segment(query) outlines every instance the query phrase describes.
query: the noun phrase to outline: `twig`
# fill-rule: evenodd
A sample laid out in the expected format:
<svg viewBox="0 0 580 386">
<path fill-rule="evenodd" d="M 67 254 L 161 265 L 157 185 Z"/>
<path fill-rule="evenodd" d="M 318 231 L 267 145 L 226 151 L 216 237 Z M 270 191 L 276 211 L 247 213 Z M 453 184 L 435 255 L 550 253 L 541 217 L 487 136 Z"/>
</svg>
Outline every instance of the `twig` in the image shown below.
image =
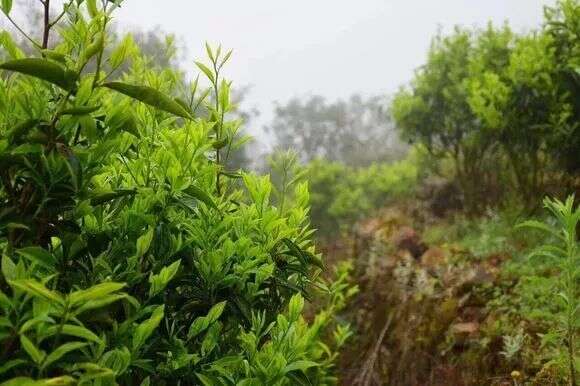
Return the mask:
<svg viewBox="0 0 580 386">
<path fill-rule="evenodd" d="M 32 38 L 23 30 L 19 27 L 17 23 L 5 12 L 3 12 L 6 17 L 15 28 L 28 40 L 36 47 L 41 49 L 41 45 L 39 44 Z"/>
<path fill-rule="evenodd" d="M 42 44 L 42 49 L 46 49 L 48 46 L 50 27 L 51 29 L 50 16 L 50 0 L 45 0 L 42 2 L 44 6 L 44 26 Z"/>
<path fill-rule="evenodd" d="M 379 351 L 387 331 L 390 326 L 393 319 L 393 313 L 391 313 L 387 319 L 383 328 L 380 333 L 378 338 L 373 348 L 365 362 L 363 366 L 362 370 L 359 375 L 353 383 L 355 385 L 365 386 L 369 386 L 372 379 L 373 371 L 378 354 Z"/>
</svg>

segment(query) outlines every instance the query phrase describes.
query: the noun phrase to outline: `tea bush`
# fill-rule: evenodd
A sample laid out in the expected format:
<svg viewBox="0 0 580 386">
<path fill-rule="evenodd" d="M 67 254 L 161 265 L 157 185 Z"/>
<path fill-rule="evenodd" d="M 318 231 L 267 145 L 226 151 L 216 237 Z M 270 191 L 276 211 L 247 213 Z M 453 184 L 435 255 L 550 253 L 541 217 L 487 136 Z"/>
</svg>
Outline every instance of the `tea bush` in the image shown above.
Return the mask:
<svg viewBox="0 0 580 386">
<path fill-rule="evenodd" d="M 2 254 L 0 284 L 0 378 L 7 385 L 260 385 L 333 384 L 332 369 L 337 350 L 349 335 L 348 328 L 340 325 L 332 334 L 333 317 L 349 295 L 348 275 L 342 272 L 338 283 L 326 283 L 318 277 L 323 264 L 312 243 L 308 214 L 309 193 L 306 183 L 289 184 L 284 208 L 271 204 L 272 185 L 268 177 L 224 168 L 231 151 L 241 145 L 237 133 L 242 122 L 231 119 L 230 84 L 220 72 L 232 53 L 206 46 L 210 64 L 196 63 L 211 85 L 206 89 L 185 82 L 182 74 L 171 69 L 153 70 L 129 36 L 109 50 L 107 28 L 120 1 L 77 0 L 66 2 L 62 14 L 51 16 L 47 5 L 42 43 L 27 35 L 37 50 L 35 57 L 26 57 L 8 33 L 2 34 L 2 47 L 9 60 L 1 64 L 0 93 L 0 250 Z M 302 315 L 304 300 L 315 292 L 327 299 L 322 310 L 308 323 Z M 2 1 L 2 11 L 9 17 L 13 1 Z M 128 60 L 132 64 L 125 73 L 118 71 Z M 54 32 L 58 32 L 58 43 L 50 47 Z"/>
<path fill-rule="evenodd" d="M 513 32 L 507 24 L 499 27 L 490 24 L 485 28 L 468 28 L 458 27 L 449 35 L 438 35 L 433 39 L 425 65 L 418 69 L 409 87 L 402 89 L 394 98 L 391 110 L 402 135 L 412 142 L 423 144 L 436 158 L 452 160 L 454 167 L 454 176 L 461 188 L 467 209 L 474 214 L 484 213 L 486 208 L 496 206 L 501 199 L 515 196 L 530 209 L 534 209 L 545 193 L 565 193 L 577 185 L 578 169 L 578 122 L 580 118 L 579 92 L 580 4 L 577 0 L 559 0 L 544 9 L 544 25 L 539 30 L 520 34 Z"/>
<path fill-rule="evenodd" d="M 314 226 L 326 233 L 335 233 L 358 220 L 381 208 L 390 200 L 403 197 L 412 193 L 417 184 L 419 173 L 419 149 L 413 149 L 404 160 L 388 163 L 376 163 L 366 167 L 350 167 L 338 162 L 331 162 L 320 159 L 311 162 L 306 166 L 306 170 L 311 191 L 312 219 Z"/>
</svg>

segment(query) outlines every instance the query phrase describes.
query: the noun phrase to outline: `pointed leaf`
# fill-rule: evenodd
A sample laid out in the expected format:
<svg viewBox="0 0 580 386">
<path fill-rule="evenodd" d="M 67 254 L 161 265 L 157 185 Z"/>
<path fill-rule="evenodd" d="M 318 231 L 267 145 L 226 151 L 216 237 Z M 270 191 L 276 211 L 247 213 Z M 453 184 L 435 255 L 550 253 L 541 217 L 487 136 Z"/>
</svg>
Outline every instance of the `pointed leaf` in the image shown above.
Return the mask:
<svg viewBox="0 0 580 386">
<path fill-rule="evenodd" d="M 59 332 L 65 335 L 73 336 L 78 338 L 82 338 L 88 341 L 98 343 L 102 343 L 102 340 L 98 336 L 88 329 L 82 326 L 67 324 L 60 326 L 53 326 L 49 327 L 46 331 L 46 336 L 53 336 Z"/>
<path fill-rule="evenodd" d="M 206 192 L 194 185 L 190 185 L 187 189 L 184 190 L 184 192 L 193 197 L 203 202 L 207 205 L 217 210 L 219 209 L 212 199 Z"/>
<path fill-rule="evenodd" d="M 46 358 L 42 364 L 43 369 L 48 367 L 54 362 L 58 360 L 68 353 L 79 349 L 84 347 L 88 345 L 88 343 L 80 342 L 69 342 L 60 346 L 51 352 Z"/>
<path fill-rule="evenodd" d="M 56 263 L 56 260 L 52 254 L 46 250 L 40 247 L 27 247 L 19 249 L 16 253 L 30 261 L 39 265 L 49 270 L 53 271 Z"/>
<path fill-rule="evenodd" d="M 191 115 L 177 102 L 161 92 L 153 88 L 146 86 L 140 86 L 132 85 L 120 82 L 111 82 L 103 84 L 103 86 L 118 92 L 156 108 L 187 119 L 192 119 Z"/>
<path fill-rule="evenodd" d="M 196 61 L 195 63 L 200 70 L 205 74 L 212 83 L 215 83 L 215 78 L 213 73 L 207 66 L 200 62 L 198 62 Z"/>
<path fill-rule="evenodd" d="M 96 106 L 79 106 L 63 110 L 60 114 L 61 115 L 86 115 L 91 113 L 99 109 L 100 105 Z"/>
<path fill-rule="evenodd" d="M 91 205 L 96 206 L 113 200 L 122 197 L 135 194 L 137 191 L 130 189 L 123 189 L 109 192 L 99 193 L 91 197 L 90 201 Z"/>
<path fill-rule="evenodd" d="M 63 304 L 64 300 L 62 296 L 58 293 L 54 291 L 49 290 L 42 284 L 36 281 L 32 280 L 16 280 L 14 281 L 9 281 L 9 284 L 14 287 L 35 297 L 37 297 Z"/>
<path fill-rule="evenodd" d="M 315 362 L 307 360 L 299 360 L 287 365 L 284 369 L 284 373 L 286 373 L 297 370 L 304 371 L 312 367 L 316 367 L 320 365 L 319 364 Z"/>
<path fill-rule="evenodd" d="M 133 351 L 137 351 L 145 342 L 151 335 L 157 327 L 161 321 L 164 315 L 164 304 L 156 307 L 149 319 L 141 323 L 136 329 L 133 338 Z"/>
<path fill-rule="evenodd" d="M 23 59 L 17 59 L 0 64 L 0 69 L 16 72 L 38 78 L 39 79 L 44 80 L 58 86 L 67 91 L 73 88 L 76 80 L 76 74 L 49 60 L 38 58 L 25 58 Z"/>
<path fill-rule="evenodd" d="M 11 369 L 18 366 L 28 363 L 28 361 L 21 359 L 14 359 L 6 362 L 1 365 L 0 366 L 0 375 L 7 372 Z"/>
<path fill-rule="evenodd" d="M 13 1 L 11 0 L 2 0 L 0 4 L 4 13 L 8 15 L 10 12 L 12 8 Z"/>
<path fill-rule="evenodd" d="M 77 305 L 86 302 L 91 301 L 95 301 L 105 297 L 110 294 L 118 291 L 125 287 L 125 283 L 108 282 L 95 285 L 87 289 L 83 290 L 76 291 L 69 295 L 69 300 L 72 306 Z"/>
<path fill-rule="evenodd" d="M 21 335 L 20 337 L 20 341 L 23 348 L 25 350 L 35 363 L 40 364 L 44 358 L 45 357 L 45 353 L 43 352 L 30 341 L 25 335 Z"/>
<path fill-rule="evenodd" d="M 25 135 L 41 121 L 37 119 L 29 119 L 14 127 L 8 134 L 8 141 L 12 144 L 16 142 Z"/>
</svg>

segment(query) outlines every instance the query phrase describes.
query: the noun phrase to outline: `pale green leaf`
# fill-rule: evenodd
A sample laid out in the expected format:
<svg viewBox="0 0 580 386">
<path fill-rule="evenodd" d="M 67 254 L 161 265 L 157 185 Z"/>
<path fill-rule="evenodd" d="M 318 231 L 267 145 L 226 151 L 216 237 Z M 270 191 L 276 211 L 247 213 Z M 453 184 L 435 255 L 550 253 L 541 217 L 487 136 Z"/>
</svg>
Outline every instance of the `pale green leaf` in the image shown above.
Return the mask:
<svg viewBox="0 0 580 386">
<path fill-rule="evenodd" d="M 142 86 L 132 85 L 120 82 L 110 82 L 103 85 L 103 86 L 116 91 L 153 107 L 187 119 L 192 119 L 190 113 L 186 110 L 177 102 L 168 96 L 153 88 L 146 86 Z"/>
</svg>

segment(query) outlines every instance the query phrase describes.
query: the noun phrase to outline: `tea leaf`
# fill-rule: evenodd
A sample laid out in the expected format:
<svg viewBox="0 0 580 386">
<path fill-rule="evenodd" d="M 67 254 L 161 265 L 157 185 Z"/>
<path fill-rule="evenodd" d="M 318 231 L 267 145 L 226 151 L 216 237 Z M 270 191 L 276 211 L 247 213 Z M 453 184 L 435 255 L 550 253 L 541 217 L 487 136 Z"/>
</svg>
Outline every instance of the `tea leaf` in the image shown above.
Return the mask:
<svg viewBox="0 0 580 386">
<path fill-rule="evenodd" d="M 21 335 L 20 337 L 20 341 L 23 348 L 28 354 L 36 364 L 40 364 L 43 360 L 44 359 L 46 354 L 33 344 L 25 335 Z"/>
<path fill-rule="evenodd" d="M 68 353 L 79 349 L 84 347 L 88 345 L 87 343 L 79 342 L 68 342 L 58 347 L 54 350 L 50 352 L 50 353 L 43 362 L 41 368 L 46 368 L 50 366 L 54 362 L 55 362 Z"/>
<path fill-rule="evenodd" d="M 147 320 L 140 324 L 135 331 L 133 338 L 132 346 L 134 351 L 138 350 L 152 334 L 159 324 L 164 315 L 165 306 L 161 305 L 156 307 L 150 319 Z"/>
<path fill-rule="evenodd" d="M 20 73 L 41 79 L 60 87 L 61 88 L 68 91 L 74 87 L 76 79 L 76 75 L 57 64 L 49 60 L 38 58 L 25 58 L 23 59 L 17 59 L 0 64 L 0 69 Z"/>
<path fill-rule="evenodd" d="M 192 119 L 191 115 L 179 103 L 157 90 L 147 86 L 139 86 L 118 82 L 111 82 L 103 84 L 103 86 L 118 92 L 156 108 L 187 119 Z"/>
</svg>

